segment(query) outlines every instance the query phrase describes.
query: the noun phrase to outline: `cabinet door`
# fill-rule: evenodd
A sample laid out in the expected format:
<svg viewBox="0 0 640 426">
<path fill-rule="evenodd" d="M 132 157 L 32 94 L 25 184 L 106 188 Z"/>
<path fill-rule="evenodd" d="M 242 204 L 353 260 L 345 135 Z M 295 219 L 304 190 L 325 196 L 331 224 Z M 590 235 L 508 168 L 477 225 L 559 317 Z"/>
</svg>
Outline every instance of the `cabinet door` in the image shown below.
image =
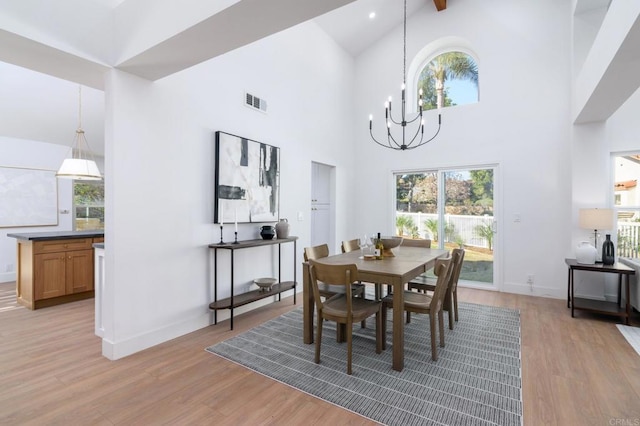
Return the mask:
<svg viewBox="0 0 640 426">
<path fill-rule="evenodd" d="M 34 300 L 39 300 L 62 296 L 66 294 L 66 264 L 64 251 L 56 253 L 39 254 L 34 256 Z"/>
<path fill-rule="evenodd" d="M 311 209 L 311 245 L 314 246 L 322 244 L 328 244 L 331 248 L 331 241 L 329 241 L 330 229 L 330 224 L 331 226 L 329 205 L 314 205 Z"/>
<path fill-rule="evenodd" d="M 329 204 L 331 196 L 331 188 L 330 184 L 331 180 L 331 166 L 313 162 L 312 165 L 312 204 Z"/>
<path fill-rule="evenodd" d="M 70 294 L 84 292 L 93 290 L 94 286 L 93 261 L 93 250 L 81 250 L 79 251 L 71 251 L 65 253 L 66 259 L 66 294 Z"/>
</svg>

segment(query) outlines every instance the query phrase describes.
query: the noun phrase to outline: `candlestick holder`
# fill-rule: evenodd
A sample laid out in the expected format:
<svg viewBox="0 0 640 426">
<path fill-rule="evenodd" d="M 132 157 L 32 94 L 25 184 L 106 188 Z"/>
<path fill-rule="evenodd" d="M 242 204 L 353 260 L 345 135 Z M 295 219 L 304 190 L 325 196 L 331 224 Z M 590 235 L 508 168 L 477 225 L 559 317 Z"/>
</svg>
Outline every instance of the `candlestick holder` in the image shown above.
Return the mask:
<svg viewBox="0 0 640 426">
<path fill-rule="evenodd" d="M 223 244 L 224 243 L 223 238 L 223 225 L 220 225 L 220 244 Z"/>
<path fill-rule="evenodd" d="M 235 235 L 235 239 L 233 244 L 239 244 L 238 239 L 238 234 L 237 236 L 238 232 L 236 231 L 234 233 Z"/>
</svg>

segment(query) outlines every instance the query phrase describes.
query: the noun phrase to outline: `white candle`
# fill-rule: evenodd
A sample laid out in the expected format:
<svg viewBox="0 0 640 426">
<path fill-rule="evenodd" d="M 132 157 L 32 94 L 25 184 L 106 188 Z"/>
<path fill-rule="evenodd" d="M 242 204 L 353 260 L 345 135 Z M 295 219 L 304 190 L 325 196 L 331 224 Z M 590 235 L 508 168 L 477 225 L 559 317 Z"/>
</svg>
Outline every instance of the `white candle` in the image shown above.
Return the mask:
<svg viewBox="0 0 640 426">
<path fill-rule="evenodd" d="M 224 223 L 223 220 L 223 205 L 221 201 L 220 204 L 220 209 L 219 216 L 220 214 L 219 221 L 219 222 L 222 227 Z"/>
<path fill-rule="evenodd" d="M 236 233 L 238 229 L 237 224 L 237 207 L 235 210 L 235 231 Z"/>
</svg>

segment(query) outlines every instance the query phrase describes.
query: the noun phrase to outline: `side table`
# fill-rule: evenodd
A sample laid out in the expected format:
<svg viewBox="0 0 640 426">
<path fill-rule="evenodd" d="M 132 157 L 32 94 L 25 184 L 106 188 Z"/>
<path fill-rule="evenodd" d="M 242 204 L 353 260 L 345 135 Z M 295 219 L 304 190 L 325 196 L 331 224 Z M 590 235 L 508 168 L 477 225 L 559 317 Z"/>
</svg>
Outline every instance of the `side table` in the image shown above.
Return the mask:
<svg viewBox="0 0 640 426">
<path fill-rule="evenodd" d="M 574 259 L 568 258 L 564 260 L 568 267 L 568 284 L 567 307 L 571 309 L 571 316 L 574 317 L 574 310 L 583 310 L 602 314 L 618 316 L 624 319 L 624 324 L 629 325 L 630 321 L 630 307 L 629 276 L 635 274 L 635 270 L 623 264 L 615 263 L 612 265 L 605 265 L 600 263 L 594 264 L 580 264 Z M 618 294 L 617 303 L 574 297 L 574 271 L 576 270 L 605 273 L 613 273 L 618 274 Z M 625 297 L 626 299 L 625 307 L 620 307 L 622 291 L 623 277 L 624 276 Z"/>
</svg>

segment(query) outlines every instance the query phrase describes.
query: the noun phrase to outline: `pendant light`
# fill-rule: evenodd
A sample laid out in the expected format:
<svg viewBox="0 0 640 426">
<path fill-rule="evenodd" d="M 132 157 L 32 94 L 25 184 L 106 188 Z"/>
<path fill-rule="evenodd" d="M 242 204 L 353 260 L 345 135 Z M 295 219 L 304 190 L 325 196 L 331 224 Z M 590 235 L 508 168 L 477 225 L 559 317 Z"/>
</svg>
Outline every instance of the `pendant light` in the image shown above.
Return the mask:
<svg viewBox="0 0 640 426">
<path fill-rule="evenodd" d="M 373 116 L 369 115 L 369 125 L 370 135 L 373 141 L 381 146 L 395 150 L 409 150 L 417 148 L 426 144 L 432 140 L 438 135 L 441 125 L 441 114 L 438 112 L 438 126 L 436 132 L 430 138 L 424 134 L 423 101 L 423 92 L 420 88 L 417 107 L 419 112 L 412 118 L 407 117 L 407 111 L 405 95 L 406 85 L 406 76 L 407 14 L 407 2 L 404 0 L 404 7 L 403 60 L 403 82 L 401 86 L 401 106 L 399 119 L 394 119 L 392 115 L 392 107 L 391 96 L 385 104 L 385 114 L 386 142 L 377 140 L 373 133 Z M 394 137 L 391 130 L 392 124 L 401 126 L 401 137 Z M 407 126 L 417 121 L 415 131 L 407 129 Z"/>
<path fill-rule="evenodd" d="M 81 86 L 79 86 L 79 122 L 74 141 L 71 148 L 71 157 L 64 160 L 60 168 L 56 174 L 56 177 L 61 178 L 80 180 L 101 180 L 102 176 L 95 162 L 87 141 L 85 137 L 85 133 L 82 127 L 81 117 L 82 111 L 82 101 Z"/>
</svg>

